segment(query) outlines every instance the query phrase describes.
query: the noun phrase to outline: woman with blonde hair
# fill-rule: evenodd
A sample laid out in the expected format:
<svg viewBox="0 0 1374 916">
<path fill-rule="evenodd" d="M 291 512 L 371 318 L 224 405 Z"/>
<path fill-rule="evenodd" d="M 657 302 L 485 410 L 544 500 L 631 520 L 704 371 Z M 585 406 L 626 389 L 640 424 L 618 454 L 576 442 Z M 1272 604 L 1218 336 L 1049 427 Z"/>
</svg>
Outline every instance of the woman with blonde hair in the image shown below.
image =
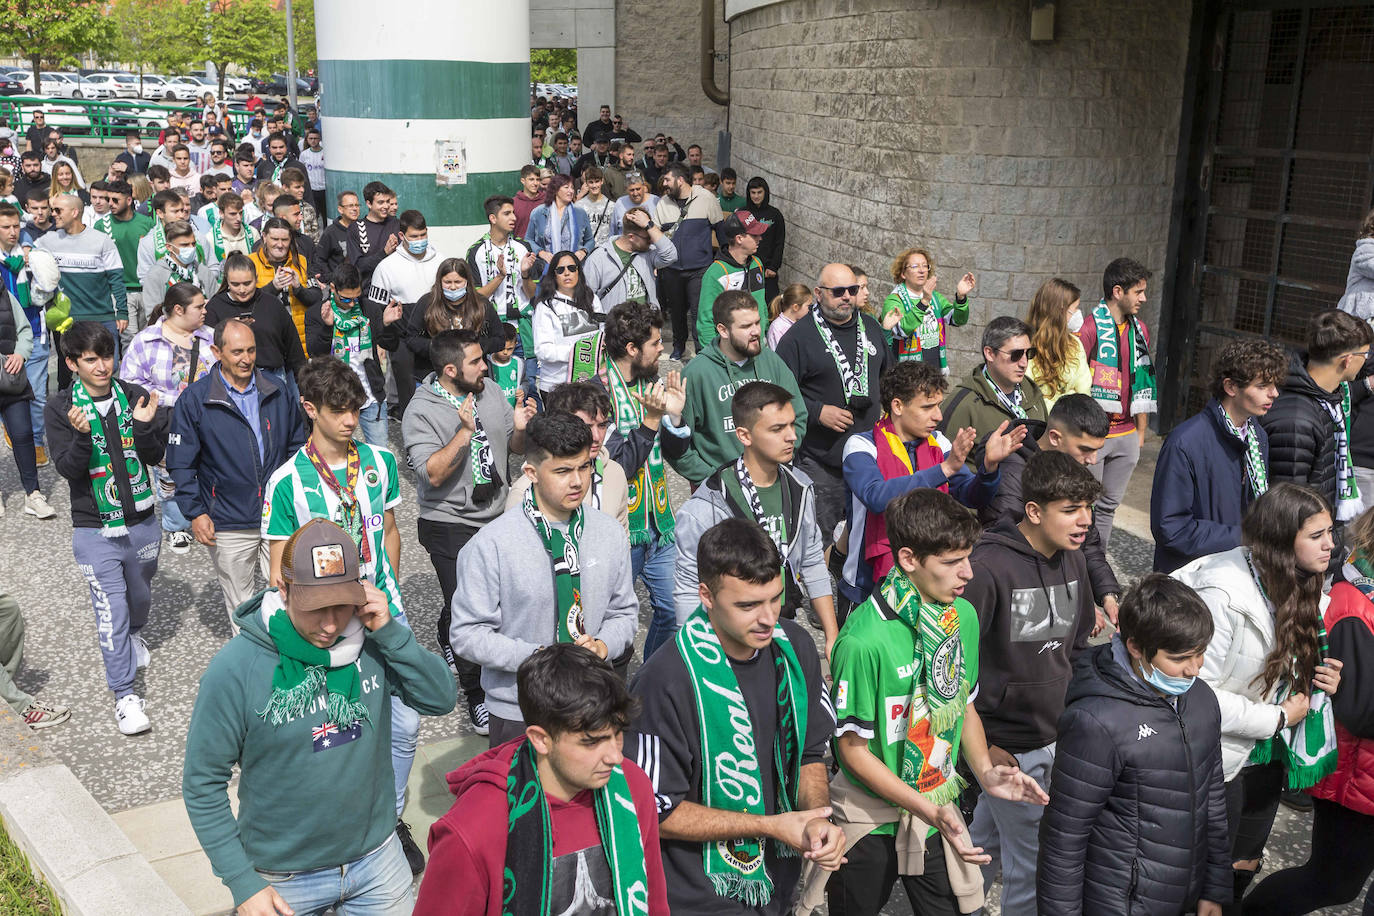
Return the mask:
<svg viewBox="0 0 1374 916">
<path fill-rule="evenodd" d="M 955 302 L 951 302 L 936 290 L 937 276 L 933 257 L 926 249 L 911 247 L 898 254 L 891 264 L 890 274 L 895 286 L 884 302 L 881 321 L 899 361 L 920 360 L 939 367 L 943 375 L 949 375 L 946 351 L 946 326 L 964 326 L 969 320 L 968 297 L 977 284 L 972 272 L 966 272 L 957 283 Z"/>
<path fill-rule="evenodd" d="M 1051 278 L 1040 285 L 1031 302 L 1026 322 L 1032 327 L 1031 344 L 1035 354 L 1028 364 L 1027 375 L 1041 389 L 1048 410 L 1063 395 L 1073 393 L 1088 394 L 1091 387 L 1091 374 L 1085 352 L 1077 334 L 1084 320 L 1080 307 L 1080 291 L 1078 287 L 1060 278 Z"/>
<path fill-rule="evenodd" d="M 791 283 L 769 303 L 769 315 L 770 321 L 767 333 L 767 343 L 770 349 L 775 349 L 782 337 L 791 326 L 809 313 L 813 292 L 803 283 Z"/>
<path fill-rule="evenodd" d="M 75 168 L 67 160 L 59 160 L 53 167 L 49 192 L 50 197 L 65 195 L 77 196 L 85 204 L 89 204 L 89 193 L 80 185 Z"/>
</svg>

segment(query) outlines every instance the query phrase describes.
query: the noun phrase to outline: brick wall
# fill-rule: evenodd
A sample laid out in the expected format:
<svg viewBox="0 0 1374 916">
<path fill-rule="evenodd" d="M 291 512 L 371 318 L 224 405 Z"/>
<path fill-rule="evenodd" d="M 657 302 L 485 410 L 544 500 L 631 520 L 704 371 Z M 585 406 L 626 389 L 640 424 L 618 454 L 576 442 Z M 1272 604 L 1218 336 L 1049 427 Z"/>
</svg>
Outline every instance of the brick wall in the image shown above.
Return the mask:
<svg viewBox="0 0 1374 916">
<path fill-rule="evenodd" d="M 888 270 L 893 254 L 912 244 L 931 248 L 943 291 L 950 293 L 963 270 L 973 270 L 979 279 L 970 325 L 951 334 L 952 366 L 960 374 L 976 359 L 982 326 L 997 314 L 1022 314 L 1039 284 L 1055 274 L 1081 286 L 1086 307 L 1100 296 L 1101 270 L 1115 256 L 1133 256 L 1155 271 L 1152 292 L 1162 288 L 1191 0 L 1077 0 L 1059 3 L 1054 43 L 1029 42 L 1029 3 L 1014 0 L 791 0 L 743 14 L 731 24 L 733 164 L 741 176 L 764 175 L 788 224 L 783 280 L 813 282 L 823 264 L 837 260 L 866 266 L 879 299 L 891 289 Z M 1160 305 L 1152 299 L 1145 314 L 1153 326 Z"/>
<path fill-rule="evenodd" d="M 626 118 L 626 123 L 646 137 L 661 130 L 674 138 L 685 148 L 694 142 L 702 146 L 704 163 L 715 166 L 718 134 L 726 125 L 726 109 L 707 99 L 700 86 L 700 0 L 681 3 L 664 3 L 657 0 L 617 0 L 616 21 L 616 111 Z M 729 27 L 723 20 L 723 0 L 717 0 L 716 48 L 719 55 L 729 54 Z M 729 57 L 716 61 L 717 82 L 723 89 L 728 86 Z"/>
</svg>

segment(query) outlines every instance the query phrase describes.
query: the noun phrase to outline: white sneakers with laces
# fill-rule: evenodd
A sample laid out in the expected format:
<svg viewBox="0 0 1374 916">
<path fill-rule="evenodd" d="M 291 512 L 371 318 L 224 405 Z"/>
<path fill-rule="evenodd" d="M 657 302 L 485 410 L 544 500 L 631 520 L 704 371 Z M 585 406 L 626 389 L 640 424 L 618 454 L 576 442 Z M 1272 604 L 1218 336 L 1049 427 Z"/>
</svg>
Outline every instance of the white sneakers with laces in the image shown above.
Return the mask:
<svg viewBox="0 0 1374 916">
<path fill-rule="evenodd" d="M 133 645 L 136 657 L 136 668 L 145 668 L 149 665 L 150 659 L 150 651 L 144 639 L 139 635 L 131 635 L 130 639 Z"/>
<path fill-rule="evenodd" d="M 118 727 L 121 733 L 127 736 L 138 734 L 150 730 L 151 724 L 144 710 L 144 700 L 135 694 L 129 694 L 116 701 L 115 711 Z"/>
<path fill-rule="evenodd" d="M 24 503 L 24 514 L 36 517 L 41 520 L 52 519 L 56 513 L 40 491 L 36 490 L 26 495 Z"/>
</svg>

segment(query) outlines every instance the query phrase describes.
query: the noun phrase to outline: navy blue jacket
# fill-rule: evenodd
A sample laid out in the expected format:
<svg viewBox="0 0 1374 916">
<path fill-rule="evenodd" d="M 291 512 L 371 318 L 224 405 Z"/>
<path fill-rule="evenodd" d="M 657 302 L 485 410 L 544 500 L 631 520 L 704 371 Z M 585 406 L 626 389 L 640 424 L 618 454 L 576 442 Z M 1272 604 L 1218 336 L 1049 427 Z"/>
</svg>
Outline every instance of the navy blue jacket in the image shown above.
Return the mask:
<svg viewBox="0 0 1374 916">
<path fill-rule="evenodd" d="M 217 362 L 208 373 L 182 391 L 174 407 L 165 463 L 176 485 L 176 501 L 187 520 L 208 513 L 217 530 L 255 530 L 260 527 L 264 487 L 270 475 L 305 443 L 307 436 L 300 406 L 269 376 L 255 369 L 264 452 L 261 457 L 250 425 L 231 400 Z"/>
<path fill-rule="evenodd" d="M 1244 444 L 1225 428 L 1218 401 L 1210 399 L 1202 411 L 1177 426 L 1167 437 L 1158 456 L 1150 501 L 1151 531 L 1155 541 L 1154 570 L 1169 573 L 1196 558 L 1232 549 L 1241 543 L 1241 522 L 1253 496 L 1245 473 Z M 1267 467 L 1269 463 L 1269 443 L 1263 428 L 1255 423 L 1261 454 Z"/>
</svg>

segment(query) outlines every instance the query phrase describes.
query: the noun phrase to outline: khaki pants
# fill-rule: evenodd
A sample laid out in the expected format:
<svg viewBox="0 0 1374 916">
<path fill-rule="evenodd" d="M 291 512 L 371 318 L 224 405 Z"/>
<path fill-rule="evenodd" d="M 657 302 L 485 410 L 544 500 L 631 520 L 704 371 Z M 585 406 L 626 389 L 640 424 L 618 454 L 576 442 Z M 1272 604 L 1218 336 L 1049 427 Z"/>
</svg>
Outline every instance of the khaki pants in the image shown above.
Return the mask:
<svg viewBox="0 0 1374 916">
<path fill-rule="evenodd" d="M 232 629 L 237 635 L 238 627 L 234 620 L 234 611 L 243 602 L 252 597 L 266 585 L 269 573 L 269 545 L 257 530 L 228 531 L 216 530 L 216 543 L 210 550 L 219 583 L 223 593 Z M 262 585 L 258 584 L 260 574 Z"/>
</svg>

